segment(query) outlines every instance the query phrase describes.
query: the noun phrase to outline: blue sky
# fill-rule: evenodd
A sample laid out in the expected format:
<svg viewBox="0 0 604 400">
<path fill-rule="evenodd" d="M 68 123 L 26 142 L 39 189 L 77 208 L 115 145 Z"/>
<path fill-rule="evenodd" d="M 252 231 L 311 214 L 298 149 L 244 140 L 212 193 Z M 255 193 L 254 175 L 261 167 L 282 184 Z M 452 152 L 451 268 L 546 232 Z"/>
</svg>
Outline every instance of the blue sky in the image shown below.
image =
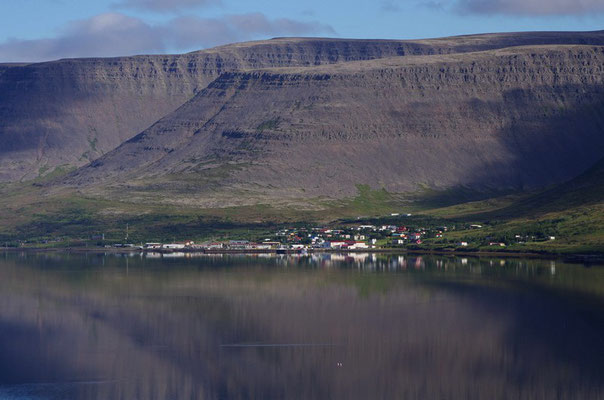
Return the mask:
<svg viewBox="0 0 604 400">
<path fill-rule="evenodd" d="M 110 56 L 151 53 L 169 53 L 189 51 L 237 41 L 261 39 L 279 36 L 318 36 L 327 37 L 413 39 L 475 33 L 544 30 L 604 30 L 604 0 L 379 0 L 373 1 L 351 0 L 307 0 L 303 2 L 282 0 L 93 0 L 5 0 L 0 3 L 0 62 L 37 61 L 69 57 Z"/>
</svg>

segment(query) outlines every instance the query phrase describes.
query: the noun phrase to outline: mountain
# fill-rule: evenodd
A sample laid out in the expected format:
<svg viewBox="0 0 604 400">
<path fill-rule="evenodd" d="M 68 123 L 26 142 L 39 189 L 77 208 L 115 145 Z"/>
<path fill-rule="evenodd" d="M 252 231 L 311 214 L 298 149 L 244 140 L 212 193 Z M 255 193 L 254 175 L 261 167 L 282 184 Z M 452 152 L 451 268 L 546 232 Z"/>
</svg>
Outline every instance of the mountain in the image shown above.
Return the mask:
<svg viewBox="0 0 604 400">
<path fill-rule="evenodd" d="M 204 91 L 210 83 L 223 84 L 230 79 L 240 79 L 232 73 L 255 69 L 281 67 L 313 67 L 320 65 L 386 58 L 473 52 L 514 46 L 563 44 L 604 45 L 604 34 L 600 32 L 568 33 L 543 32 L 481 35 L 415 41 L 282 38 L 273 40 L 229 45 L 182 55 L 168 55 L 58 60 L 44 63 L 0 65 L 0 182 L 31 179 L 84 165 L 110 151 Z"/>
<path fill-rule="evenodd" d="M 445 190 L 459 187 L 480 191 L 525 190 L 560 183 L 577 176 L 604 156 L 604 47 L 593 45 L 539 45 L 460 53 L 404 56 L 307 67 L 275 68 L 224 73 L 177 110 L 107 154 L 66 177 L 62 184 L 87 194 L 137 202 L 153 202 L 215 207 L 264 203 L 294 205 L 324 199 L 340 199 L 356 195 L 359 184 L 393 193 L 417 193 L 423 190 Z"/>
</svg>

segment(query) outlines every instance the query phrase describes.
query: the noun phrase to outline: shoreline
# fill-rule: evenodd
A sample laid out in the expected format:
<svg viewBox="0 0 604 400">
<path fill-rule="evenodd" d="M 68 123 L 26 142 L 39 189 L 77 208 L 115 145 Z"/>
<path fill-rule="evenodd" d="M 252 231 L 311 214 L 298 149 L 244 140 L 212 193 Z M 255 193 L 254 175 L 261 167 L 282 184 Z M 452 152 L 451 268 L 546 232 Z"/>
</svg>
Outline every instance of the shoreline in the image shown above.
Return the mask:
<svg viewBox="0 0 604 400">
<path fill-rule="evenodd" d="M 305 251 L 286 249 L 288 250 L 268 249 L 203 249 L 197 250 L 185 249 L 174 251 L 121 248 L 77 247 L 35 248 L 0 248 L 0 251 L 9 252 L 47 253 L 60 252 L 85 254 L 86 253 L 137 254 L 153 253 L 170 254 L 178 253 L 193 254 L 270 254 L 281 255 L 329 253 L 339 254 L 354 253 L 427 255 L 444 256 L 489 257 L 518 258 L 524 258 L 554 260 L 562 260 L 569 263 L 600 264 L 604 265 L 604 254 L 592 254 L 570 253 L 565 254 L 553 253 L 498 251 L 468 251 L 446 250 L 393 248 L 371 249 L 353 249 L 349 250 L 333 249 L 309 249 Z"/>
</svg>

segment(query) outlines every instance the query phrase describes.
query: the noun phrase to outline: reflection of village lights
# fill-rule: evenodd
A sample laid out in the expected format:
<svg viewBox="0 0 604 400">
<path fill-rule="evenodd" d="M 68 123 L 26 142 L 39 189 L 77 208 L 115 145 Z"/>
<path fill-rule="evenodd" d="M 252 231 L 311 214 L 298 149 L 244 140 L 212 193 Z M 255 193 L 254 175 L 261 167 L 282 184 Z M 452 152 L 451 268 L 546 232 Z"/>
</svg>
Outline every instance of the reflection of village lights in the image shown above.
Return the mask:
<svg viewBox="0 0 604 400">
<path fill-rule="evenodd" d="M 509 267 L 509 271 L 515 271 L 516 275 L 539 274 L 539 269 L 536 265 L 518 260 L 496 258 L 484 259 L 469 257 L 457 257 L 449 259 L 443 256 L 421 255 L 413 256 L 398 254 L 354 252 L 329 252 L 287 253 L 253 252 L 229 253 L 211 252 L 207 253 L 199 252 L 176 251 L 169 253 L 151 251 L 139 254 L 127 253 L 107 254 L 114 257 L 127 258 L 138 257 L 149 260 L 174 259 L 209 259 L 213 258 L 234 259 L 246 259 L 257 262 L 262 262 L 285 269 L 302 269 L 306 268 L 331 270 L 336 269 L 347 269 L 362 272 L 405 272 L 410 268 L 415 271 L 438 270 L 450 273 L 455 271 L 457 266 L 467 266 L 473 274 L 482 274 L 494 269 Z M 556 274 L 556 262 L 548 261 L 542 269 L 552 276 Z"/>
</svg>

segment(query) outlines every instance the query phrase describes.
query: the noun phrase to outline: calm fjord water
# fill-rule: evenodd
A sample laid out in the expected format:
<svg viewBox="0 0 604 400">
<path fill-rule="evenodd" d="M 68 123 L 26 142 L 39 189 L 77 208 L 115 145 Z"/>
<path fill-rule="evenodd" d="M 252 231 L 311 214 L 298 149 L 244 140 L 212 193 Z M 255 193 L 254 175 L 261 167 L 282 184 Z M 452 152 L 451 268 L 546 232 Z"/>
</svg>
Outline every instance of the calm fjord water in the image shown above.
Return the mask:
<svg viewBox="0 0 604 400">
<path fill-rule="evenodd" d="M 381 255 L 240 256 L 154 257 L 109 255 L 0 253 L 0 399 L 416 399 L 531 399 L 604 399 L 604 268 L 573 265 L 548 260 L 455 258 Z"/>
</svg>

